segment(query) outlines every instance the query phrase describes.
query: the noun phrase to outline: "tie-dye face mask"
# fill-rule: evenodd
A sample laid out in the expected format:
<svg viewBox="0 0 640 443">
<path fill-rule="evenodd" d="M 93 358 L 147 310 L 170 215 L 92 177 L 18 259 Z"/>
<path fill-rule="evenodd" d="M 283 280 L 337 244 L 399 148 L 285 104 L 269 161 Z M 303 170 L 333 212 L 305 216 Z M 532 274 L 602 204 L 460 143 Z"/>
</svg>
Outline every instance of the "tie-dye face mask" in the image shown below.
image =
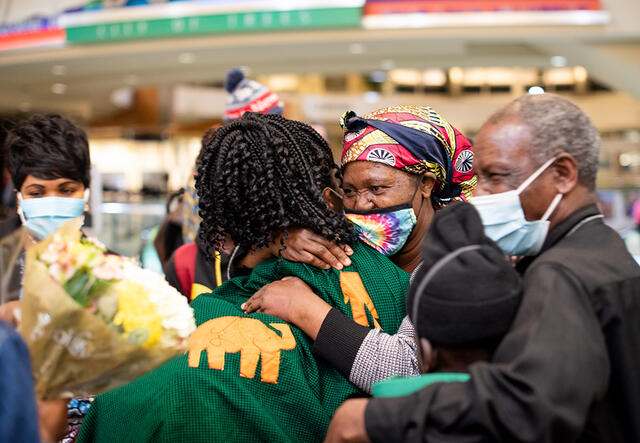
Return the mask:
<svg viewBox="0 0 640 443">
<path fill-rule="evenodd" d="M 398 252 L 405 244 L 417 221 L 416 216 L 411 203 L 407 203 L 381 209 L 365 210 L 361 211 L 353 210 L 345 211 L 346 216 L 355 226 L 356 232 L 361 240 L 386 256 L 392 255 Z"/>
</svg>

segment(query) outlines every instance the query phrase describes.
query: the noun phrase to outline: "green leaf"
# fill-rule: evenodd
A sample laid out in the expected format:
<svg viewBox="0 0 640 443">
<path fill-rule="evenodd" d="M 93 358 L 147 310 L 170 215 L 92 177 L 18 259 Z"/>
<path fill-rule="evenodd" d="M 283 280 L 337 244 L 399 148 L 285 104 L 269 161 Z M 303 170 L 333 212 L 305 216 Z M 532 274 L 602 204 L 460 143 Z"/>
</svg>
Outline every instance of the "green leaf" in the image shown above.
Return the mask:
<svg viewBox="0 0 640 443">
<path fill-rule="evenodd" d="M 89 279 L 89 275 L 85 273 L 80 272 L 76 272 L 73 277 L 63 284 L 63 287 L 65 290 L 76 302 L 85 307 L 88 307 L 90 303 L 89 302 L 86 291 L 85 292 L 85 287 Z"/>
</svg>

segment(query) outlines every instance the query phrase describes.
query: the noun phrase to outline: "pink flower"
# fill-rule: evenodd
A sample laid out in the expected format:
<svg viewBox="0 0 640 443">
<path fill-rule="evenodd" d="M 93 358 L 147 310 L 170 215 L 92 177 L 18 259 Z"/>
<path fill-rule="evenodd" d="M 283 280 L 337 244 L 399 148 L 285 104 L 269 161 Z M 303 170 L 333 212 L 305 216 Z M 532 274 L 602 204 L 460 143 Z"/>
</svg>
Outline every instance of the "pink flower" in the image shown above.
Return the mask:
<svg viewBox="0 0 640 443">
<path fill-rule="evenodd" d="M 115 255 L 105 255 L 105 261 L 97 265 L 92 268 L 92 272 L 95 277 L 99 279 L 106 280 L 120 280 L 124 278 L 124 273 L 122 259 Z"/>
<path fill-rule="evenodd" d="M 71 261 L 70 249 L 68 243 L 64 242 L 53 242 L 48 245 L 46 250 L 41 254 L 40 259 L 47 264 L 51 264 L 57 262 Z"/>
<path fill-rule="evenodd" d="M 106 245 L 101 242 L 101 241 L 94 237 L 87 237 L 86 240 L 94 245 L 100 249 L 104 251 L 108 250 L 107 249 Z"/>
<path fill-rule="evenodd" d="M 49 273 L 56 281 L 60 282 L 64 282 L 68 280 L 73 276 L 75 272 L 75 268 L 71 264 L 67 262 L 68 263 L 54 263 L 49 266 Z"/>
</svg>

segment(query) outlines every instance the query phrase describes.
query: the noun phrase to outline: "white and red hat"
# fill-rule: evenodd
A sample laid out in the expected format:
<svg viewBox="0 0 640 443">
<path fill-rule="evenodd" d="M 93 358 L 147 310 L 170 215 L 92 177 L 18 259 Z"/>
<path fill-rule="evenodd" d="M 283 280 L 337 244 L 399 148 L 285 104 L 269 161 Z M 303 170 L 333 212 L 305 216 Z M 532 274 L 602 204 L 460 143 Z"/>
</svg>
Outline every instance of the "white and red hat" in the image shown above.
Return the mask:
<svg viewBox="0 0 640 443">
<path fill-rule="evenodd" d="M 239 118 L 246 112 L 256 112 L 264 114 L 273 114 L 282 115 L 284 107 L 283 103 L 275 93 L 263 85 L 255 81 L 247 79 L 244 73 L 239 69 L 233 69 L 227 75 L 224 86 L 230 95 L 227 100 L 225 113 L 223 119 L 230 120 Z"/>
</svg>

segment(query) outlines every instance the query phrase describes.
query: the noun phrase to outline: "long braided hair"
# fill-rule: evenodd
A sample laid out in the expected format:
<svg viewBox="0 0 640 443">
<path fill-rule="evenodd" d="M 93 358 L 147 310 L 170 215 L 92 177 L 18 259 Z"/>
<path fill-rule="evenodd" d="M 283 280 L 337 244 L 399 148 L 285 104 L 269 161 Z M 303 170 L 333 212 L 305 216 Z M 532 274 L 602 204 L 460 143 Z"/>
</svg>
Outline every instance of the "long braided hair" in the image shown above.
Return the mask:
<svg viewBox="0 0 640 443">
<path fill-rule="evenodd" d="M 343 215 L 332 210 L 323 199 L 322 192 L 325 187 L 335 187 L 335 179 L 341 180 L 339 169 L 333 161 L 331 150 L 325 140 L 311 127 L 301 122 L 286 119 L 277 115 L 266 115 L 248 112 L 218 129 L 203 147 L 202 160 L 196 179 L 196 187 L 199 197 L 199 212 L 201 217 L 200 236 L 209 256 L 221 248 L 227 235 L 243 249 L 264 247 L 272 243 L 278 234 L 283 233 L 285 239 L 289 227 L 305 227 L 328 239 L 337 239 L 345 243 L 352 243 L 355 239 L 353 228 Z"/>
</svg>

